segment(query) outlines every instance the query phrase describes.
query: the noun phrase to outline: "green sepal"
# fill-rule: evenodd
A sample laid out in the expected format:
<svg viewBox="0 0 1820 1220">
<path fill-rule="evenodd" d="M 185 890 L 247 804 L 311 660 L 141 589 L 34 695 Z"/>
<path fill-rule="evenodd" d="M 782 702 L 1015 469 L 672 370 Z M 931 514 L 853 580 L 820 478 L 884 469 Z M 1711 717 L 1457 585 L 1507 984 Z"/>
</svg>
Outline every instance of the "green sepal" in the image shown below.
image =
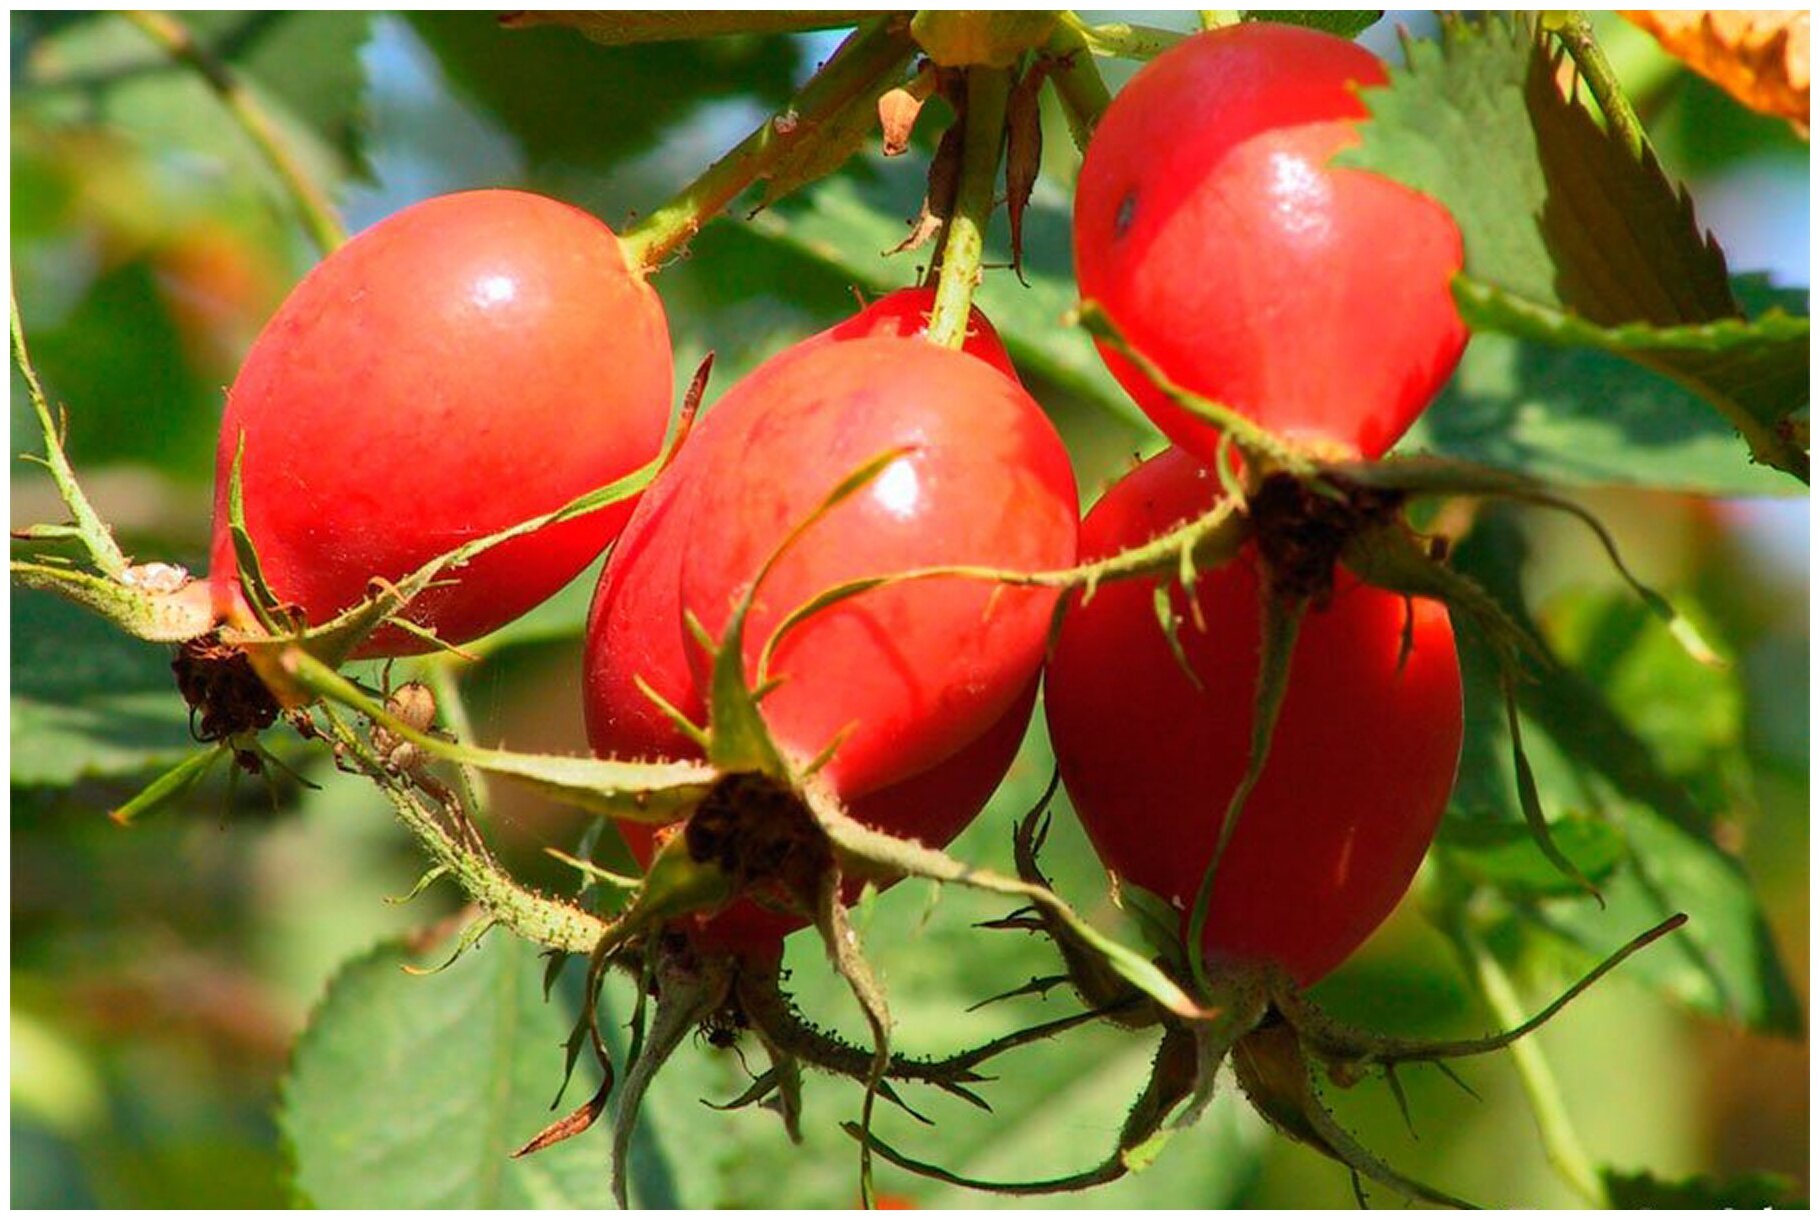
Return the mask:
<svg viewBox="0 0 1820 1220">
<path fill-rule="evenodd" d="M 233 752 L 228 746 L 218 745 L 192 753 L 109 814 L 110 819 L 122 826 L 132 825 L 141 817 L 172 805 L 193 790 L 207 775 L 221 758 Z"/>
<path fill-rule="evenodd" d="M 734 897 L 734 880 L 712 862 L 695 861 L 689 852 L 686 832 L 680 832 L 669 837 L 659 849 L 646 870 L 643 882 L 615 925 L 614 941 L 622 943 L 638 932 L 672 918 L 718 907 Z"/>
<path fill-rule="evenodd" d="M 1311 1060 L 1304 1052 L 1295 1028 L 1281 1024 L 1256 1030 L 1238 1041 L 1233 1050 L 1233 1066 L 1241 1088 L 1257 1109 L 1276 1130 L 1373 1181 L 1409 1198 L 1452 1208 L 1472 1209 L 1474 1205 L 1397 1173 L 1345 1131 L 1321 1102 Z"/>
<path fill-rule="evenodd" d="M 230 534 L 241 586 L 249 606 L 258 622 L 268 633 L 277 634 L 292 630 L 292 625 L 284 621 L 278 600 L 265 580 L 257 551 L 246 524 L 242 476 L 245 438 L 243 434 L 237 438 L 234 458 L 230 474 L 228 505 Z"/>
<path fill-rule="evenodd" d="M 748 684 L 745 672 L 745 625 L 758 591 L 771 571 L 790 548 L 834 509 L 875 480 L 889 466 L 912 450 L 897 446 L 874 457 L 839 482 L 805 518 L 788 532 L 752 579 L 736 606 L 714 650 L 709 696 L 708 760 L 725 773 L 758 772 L 787 782 L 791 771 L 764 723 L 753 685 Z M 761 652 L 756 679 L 759 686 L 766 685 L 765 667 L 782 626 Z M 785 620 L 786 627 L 802 620 L 798 615 Z"/>
<path fill-rule="evenodd" d="M 1556 842 L 1540 799 L 1538 786 L 1521 739 L 1520 714 L 1513 680 L 1507 678 L 1503 684 L 1509 734 L 1520 809 L 1535 844 L 1551 864 L 1604 907 L 1605 901 L 1597 887 L 1561 849 Z"/>
<path fill-rule="evenodd" d="M 1095 930 L 1050 889 L 960 862 L 937 850 L 872 829 L 853 819 L 823 794 L 810 791 L 809 806 L 836 853 L 844 872 L 885 876 L 914 876 L 973 888 L 1033 903 L 1067 926 L 1072 934 L 1101 954 L 1111 969 L 1170 1011 L 1186 1018 L 1210 1015 L 1152 961 Z"/>
<path fill-rule="evenodd" d="M 400 617 L 412 601 L 449 569 L 459 567 L 498 545 L 558 523 L 604 509 L 641 493 L 662 469 L 669 455 L 667 450 L 646 465 L 617 480 L 579 496 L 558 509 L 472 541 L 436 557 L 395 583 L 377 579 L 370 583 L 367 597 L 323 624 L 302 630 L 272 630 L 273 640 L 263 641 L 255 637 L 235 638 L 233 642 L 243 645 L 268 683 L 281 677 L 261 661 L 275 652 L 298 647 L 333 668 L 340 668 L 366 639 L 388 622 L 404 627 Z M 426 636 L 425 630 L 413 624 L 416 636 Z M 452 647 L 431 635 L 440 648 Z"/>
<path fill-rule="evenodd" d="M 653 824 L 668 824 L 691 812 L 713 786 L 718 774 L 706 764 L 686 762 L 639 763 L 574 756 L 527 754 L 477 747 L 445 739 L 408 725 L 331 668 L 300 648 L 292 648 L 281 657 L 285 671 L 301 688 L 358 712 L 434 757 L 522 781 L 561 803 L 618 819 Z"/>
</svg>

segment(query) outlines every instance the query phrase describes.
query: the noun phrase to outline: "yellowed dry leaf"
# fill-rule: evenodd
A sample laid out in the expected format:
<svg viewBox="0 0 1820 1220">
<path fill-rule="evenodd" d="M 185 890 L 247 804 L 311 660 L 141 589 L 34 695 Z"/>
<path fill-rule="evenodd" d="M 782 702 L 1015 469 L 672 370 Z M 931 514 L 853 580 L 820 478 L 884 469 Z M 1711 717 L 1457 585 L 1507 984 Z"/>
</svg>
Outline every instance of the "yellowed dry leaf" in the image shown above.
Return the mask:
<svg viewBox="0 0 1820 1220">
<path fill-rule="evenodd" d="M 1625 18 L 1654 36 L 1664 49 L 1753 109 L 1788 119 L 1805 136 L 1809 117 L 1810 60 L 1810 14 L 1805 10 L 1658 10 L 1623 12 Z"/>
</svg>

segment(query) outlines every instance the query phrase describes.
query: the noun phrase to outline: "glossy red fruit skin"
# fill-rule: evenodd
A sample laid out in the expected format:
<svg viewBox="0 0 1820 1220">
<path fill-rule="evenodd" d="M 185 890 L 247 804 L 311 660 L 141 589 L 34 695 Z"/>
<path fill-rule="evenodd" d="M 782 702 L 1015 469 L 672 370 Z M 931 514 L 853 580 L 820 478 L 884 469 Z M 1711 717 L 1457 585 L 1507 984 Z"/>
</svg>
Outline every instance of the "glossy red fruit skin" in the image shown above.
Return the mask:
<svg viewBox="0 0 1820 1220">
<path fill-rule="evenodd" d="M 1130 342 L 1179 385 L 1234 408 L 1272 431 L 1376 458 L 1400 438 L 1452 373 L 1468 337 L 1448 288 L 1464 257 L 1461 235 L 1447 211 L 1428 197 L 1370 172 L 1328 166 L 1331 156 L 1358 139 L 1352 122 L 1368 116 L 1356 88 L 1385 83 L 1384 66 L 1365 48 L 1324 33 L 1268 23 L 1245 23 L 1195 35 L 1152 61 L 1117 95 L 1094 133 L 1079 177 L 1074 212 L 1075 269 L 1082 297 L 1102 304 Z M 1171 439 L 1210 462 L 1219 434 L 1174 404 L 1127 361 L 1101 344 L 1102 355 L 1118 380 Z"/>
<path fill-rule="evenodd" d="M 685 555 L 696 537 L 694 494 L 716 477 L 716 467 L 739 448 L 730 435 L 746 426 L 748 412 L 765 409 L 763 399 L 741 385 L 704 417 L 670 469 L 648 491 L 611 556 L 596 593 L 588 627 L 584 689 L 590 740 L 597 754 L 624 757 L 696 757 L 697 750 L 637 686 L 640 680 L 699 724 L 706 714 L 700 671 L 690 665 L 695 648 L 681 628 L 681 578 Z M 939 847 L 952 839 L 982 808 L 1014 759 L 1030 715 L 1036 685 L 1033 668 L 988 728 L 932 764 L 867 791 L 841 788 L 856 818 Z M 711 946 L 751 951 L 771 945 L 802 922 L 744 902 L 698 925 L 698 939 Z M 816 348 L 853 337 L 851 321 L 783 352 L 747 380 L 770 385 L 772 366 L 802 364 Z M 996 367 L 1010 368 L 988 325 L 972 328 L 966 350 Z M 621 822 L 621 832 L 641 864 L 649 861 L 656 832 L 650 827 Z M 874 305 L 868 314 L 891 335 L 907 311 L 894 306 L 910 293 L 898 293 Z M 1069 522 L 1055 553 L 1073 555 L 1075 526 Z M 926 343 L 891 348 L 892 352 L 919 363 Z M 796 478 L 828 458 L 798 456 Z M 1068 482 L 1063 503 L 1072 502 L 1072 482 Z M 824 671 L 821 689 L 838 669 Z"/>
<path fill-rule="evenodd" d="M 694 536 L 681 564 L 681 602 L 717 639 L 751 581 L 790 531 L 809 518 L 843 479 L 892 449 L 904 451 L 864 488 L 827 514 L 776 563 L 754 599 L 746 633 L 748 671 L 773 627 L 812 597 L 843 581 L 953 563 L 1031 571 L 1072 565 L 1078 537 L 1077 498 L 1069 458 L 1048 418 L 1020 386 L 966 355 L 914 340 L 866 338 L 820 346 L 768 363 L 737 386 L 717 408 L 723 422 L 693 506 Z M 990 728 L 1039 670 L 1053 593 L 952 577 L 885 586 L 832 607 L 790 633 L 772 657 L 770 675 L 785 679 L 765 700 L 765 716 L 780 744 L 808 759 L 845 735 L 824 774 L 839 792 L 854 798 L 926 769 Z M 699 681 L 707 677 L 708 659 L 697 649 L 689 659 Z"/>
<path fill-rule="evenodd" d="M 397 579 L 462 543 L 547 512 L 648 462 L 659 450 L 672 402 L 672 359 L 664 310 L 653 289 L 626 262 L 616 235 L 596 218 L 556 200 L 517 191 L 483 190 L 436 197 L 398 212 L 351 239 L 304 278 L 259 335 L 229 393 L 217 458 L 211 577 L 219 616 L 244 615 L 228 521 L 228 491 L 236 449 L 244 437 L 242 479 L 246 520 L 267 582 L 279 599 L 301 606 L 310 623 L 321 623 L 363 598 L 371 577 Z M 467 641 L 502 626 L 560 589 L 612 540 L 633 509 L 630 501 L 501 545 L 451 575 L 457 583 L 427 591 L 414 602 L 408 617 L 452 642 Z M 408 633 L 386 628 L 367 641 L 361 655 L 404 655 L 427 647 Z"/>
<path fill-rule="evenodd" d="M 1276 963 L 1307 986 L 1337 967 L 1388 916 L 1414 876 L 1448 801 L 1462 744 L 1462 693 L 1451 625 L 1443 605 L 1380 591 L 1339 570 L 1331 604 L 1305 615 L 1268 763 L 1242 814 L 1216 878 L 1203 942 L 1210 959 Z M 1050 733 L 1064 786 L 1107 869 L 1179 905 L 1185 922 L 1216 839 L 1218 823 L 1247 765 L 1261 633 L 1256 554 L 1247 549 L 1232 563 L 1200 574 L 1196 597 L 1208 629 L 1196 630 L 1179 587 L 1173 595 L 1182 646 L 1204 689 L 1196 690 L 1173 658 L 1155 615 L 1152 581 L 1103 585 L 1089 603 L 1070 606 L 1050 661 L 1044 697 Z M 1084 561 L 1145 541 L 1212 505 L 1218 482 L 1188 454 L 1172 448 L 1116 483 L 1088 515 L 1081 540 Z M 1398 672 L 1406 612 L 1413 613 L 1413 649 Z"/>
</svg>

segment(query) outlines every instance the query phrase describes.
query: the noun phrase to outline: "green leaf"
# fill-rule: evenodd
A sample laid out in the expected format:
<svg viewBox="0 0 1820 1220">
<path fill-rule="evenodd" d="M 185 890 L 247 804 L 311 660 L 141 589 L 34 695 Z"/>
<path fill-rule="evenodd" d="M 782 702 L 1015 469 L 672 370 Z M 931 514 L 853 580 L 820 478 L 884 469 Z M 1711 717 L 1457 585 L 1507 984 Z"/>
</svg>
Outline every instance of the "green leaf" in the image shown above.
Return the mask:
<svg viewBox="0 0 1820 1220">
<path fill-rule="evenodd" d="M 1751 1173 L 1729 1178 L 1701 1175 L 1676 1180 L 1662 1179 L 1649 1172 L 1625 1173 L 1606 1167 L 1601 1173 L 1613 1208 L 1629 1210 L 1647 1209 L 1688 1210 L 1759 1210 L 1767 1208 L 1806 1207 L 1798 1198 L 1795 1183 L 1777 1174 Z"/>
<path fill-rule="evenodd" d="M 1263 21 L 1300 26 L 1322 31 L 1351 40 L 1381 20 L 1384 14 L 1382 10 L 1243 10 L 1240 15 L 1243 21 Z"/>
<path fill-rule="evenodd" d="M 1533 666 L 1519 689 L 1525 720 L 1524 737 L 1544 811 L 1558 823 L 1565 815 L 1601 816 L 1623 836 L 1626 860 L 1601 885 L 1603 912 L 1582 901 L 1519 906 L 1518 917 L 1597 953 L 1610 944 L 1615 931 L 1634 932 L 1681 910 L 1690 916 L 1686 927 L 1657 951 L 1641 955 L 1625 968 L 1694 1009 L 1772 1032 L 1793 1033 L 1802 1028 L 1801 1009 L 1757 898 L 1738 861 L 1713 841 L 1711 808 L 1698 801 L 1681 778 L 1667 770 L 1653 734 L 1647 739 L 1611 701 L 1601 681 L 1617 692 L 1625 685 L 1624 639 L 1608 631 L 1593 635 L 1600 656 L 1586 655 L 1594 679 L 1568 665 Z M 1468 631 L 1460 636 L 1466 695 L 1466 732 L 1460 779 L 1448 817 L 1519 820 L 1500 687 L 1492 657 Z M 1514 610 L 1524 605 L 1519 575 L 1527 548 L 1506 514 L 1488 514 L 1456 555 L 1457 565 Z M 1561 631 L 1545 632 L 1521 613 L 1522 625 L 1551 647 L 1562 647 Z M 1671 646 L 1657 640 L 1658 663 L 1693 664 Z M 1676 701 L 1700 697 L 1701 681 L 1690 674 Z M 1708 683 L 1737 681 L 1736 676 L 1695 667 Z M 1636 642 L 1667 633 L 1653 622 L 1636 632 Z"/>
<path fill-rule="evenodd" d="M 138 775 L 177 764 L 195 749 L 186 706 L 175 688 L 168 649 L 130 638 L 106 622 L 45 593 L 15 589 L 11 608 L 12 692 L 10 736 L 11 774 L 13 784 L 66 786 L 85 778 Z"/>
<path fill-rule="evenodd" d="M 1724 399 L 1764 428 L 1773 430 L 1795 412 L 1808 407 L 1809 319 L 1774 310 L 1751 321 L 1731 317 L 1698 324 L 1659 327 L 1635 322 L 1603 328 L 1582 318 L 1516 297 L 1491 285 L 1462 278 L 1455 283 L 1455 296 L 1464 317 L 1476 331 L 1494 330 L 1550 344 L 1596 348 L 1623 356 L 1674 379 L 1712 401 Z M 1790 473 L 1805 475 L 1805 461 L 1796 463 Z"/>
<path fill-rule="evenodd" d="M 1445 821 L 1437 842 L 1459 873 L 1479 884 L 1493 886 L 1518 899 L 1579 896 L 1584 892 L 1573 878 L 1565 875 L 1541 854 L 1527 828 L 1509 823 L 1455 818 Z M 1611 825 L 1585 816 L 1565 816 L 1553 821 L 1551 831 L 1555 845 L 1580 873 L 1599 885 L 1618 868 L 1626 853 L 1623 835 Z"/>
<path fill-rule="evenodd" d="M 84 473 L 109 462 L 141 462 L 177 476 L 199 480 L 212 470 L 215 436 L 219 427 L 220 390 L 202 384 L 196 367 L 183 355 L 183 334 L 159 286 L 159 268 L 148 258 L 105 269 L 80 286 L 81 295 L 69 312 L 60 317 L 38 307 L 70 287 L 21 259 L 17 273 L 25 326 L 53 411 L 61 404 L 70 406 L 67 448 L 72 462 Z M 33 431 L 15 412 L 14 434 L 29 436 Z M 14 403 L 24 402 L 23 383 L 14 372 Z"/>
<path fill-rule="evenodd" d="M 799 45 L 785 37 L 735 37 L 619 47 L 602 47 L 561 28 L 504 29 L 490 12 L 408 12 L 412 28 L 436 56 L 453 85 L 470 100 L 499 120 L 519 141 L 534 169 L 567 167 L 611 168 L 618 179 L 636 155 L 658 144 L 670 126 L 689 116 L 704 102 L 748 96 L 767 109 L 788 98 L 800 60 Z M 652 194 L 625 196 L 622 183 L 592 183 L 590 189 L 616 191 L 610 206 L 649 208 L 683 182 L 692 171 L 686 164 L 670 179 L 645 181 Z M 709 158 L 724 149 L 698 150 Z"/>
<path fill-rule="evenodd" d="M 550 1099 L 563 1074 L 563 1048 L 575 1018 L 572 1006 L 543 999 L 543 963 L 533 947 L 501 933 L 489 938 L 437 974 L 411 975 L 404 966 L 433 966 L 441 959 L 413 957 L 397 945 L 385 945 L 345 966 L 333 981 L 298 1042 L 277 1117 L 293 1165 L 295 1190 L 313 1206 L 334 1208 L 596 1208 L 609 1206 L 606 1132 L 598 1128 L 517 1161 L 509 1155 L 551 1121 Z"/>
<path fill-rule="evenodd" d="M 1393 71 L 1391 86 L 1362 93 L 1373 118 L 1361 126 L 1361 144 L 1336 156 L 1336 164 L 1377 171 L 1433 196 L 1451 211 L 1465 239 L 1466 273 L 1474 281 L 1547 314 L 1573 315 L 1592 326 L 1583 330 L 1548 329 L 1554 341 L 1590 342 L 1600 329 L 1627 328 L 1627 341 L 1599 343 L 1688 383 L 1745 435 L 1756 458 L 1804 475 L 1804 455 L 1771 427 L 1805 402 L 1805 369 L 1792 378 L 1784 336 L 1752 335 L 1743 342 L 1775 345 L 1778 352 L 1746 360 L 1715 360 L 1710 351 L 1665 344 L 1643 346 L 1643 330 L 1739 319 L 1722 252 L 1697 224 L 1689 196 L 1669 182 L 1652 153 L 1634 157 L 1621 137 L 1604 131 L 1583 104 L 1563 95 L 1557 83 L 1558 57 L 1546 51 L 1527 21 L 1496 17 L 1479 24 L 1448 21 L 1440 41 L 1411 43 L 1408 68 Z M 1469 316 L 1479 326 L 1507 324 L 1512 310 Z"/>
<path fill-rule="evenodd" d="M 1456 374 L 1398 447 L 1398 453 L 1428 452 L 1514 471 L 1560 484 L 1637 486 L 1724 496 L 1791 495 L 1802 487 L 1778 471 L 1750 462 L 1733 429 L 1691 391 L 1605 351 L 1526 342 L 1500 334 L 1482 333 L 1472 339 Z"/>
<path fill-rule="evenodd" d="M 195 71 L 173 61 L 125 21 L 114 19 L 50 28 L 26 61 L 35 70 L 24 74 L 20 89 L 43 115 L 100 123 L 153 149 L 178 149 L 224 164 L 230 174 L 263 183 L 276 181 L 247 136 Z M 242 82 L 270 114 L 316 176 L 325 180 L 363 176 L 365 73 L 359 54 L 370 34 L 370 13 L 320 10 L 280 12 L 185 11 L 179 18 L 204 48 Z"/>
<path fill-rule="evenodd" d="M 1669 183 L 1653 159 L 1636 160 L 1618 139 L 1602 131 L 1583 105 L 1563 97 L 1555 80 L 1556 57 L 1545 52 L 1526 20 L 1495 17 L 1481 24 L 1449 21 L 1440 40 L 1411 42 L 1408 68 L 1392 69 L 1389 87 L 1362 91 L 1372 119 L 1360 126 L 1361 142 L 1338 155 L 1335 163 L 1380 172 L 1435 197 L 1451 211 L 1464 234 L 1467 274 L 1541 305 L 1572 311 L 1603 324 L 1639 321 L 1663 325 L 1736 316 L 1722 255 L 1694 223 L 1691 202 Z"/>
</svg>

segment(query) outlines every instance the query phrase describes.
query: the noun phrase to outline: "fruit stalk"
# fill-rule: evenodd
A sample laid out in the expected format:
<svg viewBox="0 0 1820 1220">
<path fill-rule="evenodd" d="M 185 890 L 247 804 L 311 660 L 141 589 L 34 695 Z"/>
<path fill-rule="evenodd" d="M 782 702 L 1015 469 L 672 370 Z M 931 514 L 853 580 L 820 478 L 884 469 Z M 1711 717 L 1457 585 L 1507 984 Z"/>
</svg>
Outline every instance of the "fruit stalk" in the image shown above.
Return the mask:
<svg viewBox="0 0 1820 1220">
<path fill-rule="evenodd" d="M 682 248 L 715 216 L 754 183 L 769 174 L 791 152 L 848 105 L 867 97 L 871 86 L 893 73 L 902 73 L 915 49 L 901 15 L 883 15 L 857 29 L 787 105 L 714 163 L 692 183 L 620 235 L 630 264 L 649 273 Z"/>
<path fill-rule="evenodd" d="M 1058 23 L 1045 49 L 1054 62 L 1047 75 L 1054 88 L 1076 148 L 1084 154 L 1095 126 L 1111 101 L 1111 95 L 1093 60 L 1093 56 L 1077 25 L 1063 21 Z"/>
<path fill-rule="evenodd" d="M 234 74 L 195 40 L 189 30 L 167 12 L 130 10 L 122 15 L 174 59 L 193 68 L 216 94 L 257 147 L 292 198 L 303 225 L 321 252 L 326 255 L 343 243 L 347 237 L 328 200 L 292 154 L 274 122 Z"/>
<path fill-rule="evenodd" d="M 968 70 L 963 158 L 955 205 L 944 235 L 939 283 L 927 335 L 930 342 L 958 350 L 965 341 L 974 290 L 979 280 L 986 226 L 992 209 L 1000 152 L 1005 139 L 1005 119 L 1010 87 L 1008 71 L 976 66 Z"/>
</svg>

